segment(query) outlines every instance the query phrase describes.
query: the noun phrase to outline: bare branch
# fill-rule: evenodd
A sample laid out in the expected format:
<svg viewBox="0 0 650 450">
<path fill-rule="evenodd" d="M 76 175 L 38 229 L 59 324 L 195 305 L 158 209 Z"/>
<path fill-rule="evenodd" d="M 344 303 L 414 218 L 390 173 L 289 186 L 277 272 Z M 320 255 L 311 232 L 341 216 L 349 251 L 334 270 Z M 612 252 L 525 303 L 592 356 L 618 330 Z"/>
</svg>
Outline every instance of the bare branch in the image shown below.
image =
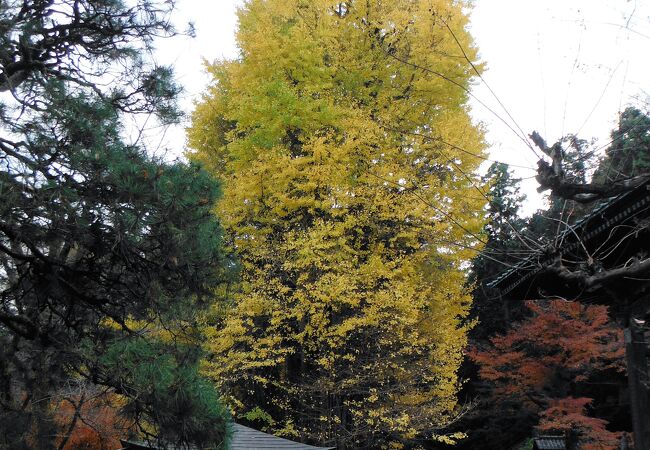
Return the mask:
<svg viewBox="0 0 650 450">
<path fill-rule="evenodd" d="M 576 183 L 568 180 L 563 166 L 564 154 L 560 141 L 549 148 L 545 141 L 535 130 L 530 137 L 537 147 L 552 160 L 551 164 L 543 159 L 539 159 L 536 179 L 539 184 L 538 192 L 549 190 L 557 197 L 582 203 L 589 203 L 601 199 L 611 198 L 634 189 L 650 179 L 650 174 L 643 174 L 606 184 L 592 183 Z"/>
<path fill-rule="evenodd" d="M 600 271 L 594 274 L 590 274 L 583 269 L 572 271 L 567 268 L 559 261 L 546 269 L 546 272 L 556 275 L 560 279 L 564 281 L 577 284 L 583 288 L 586 292 L 594 292 L 606 285 L 618 280 L 629 278 L 650 277 L 650 257 L 642 260 L 634 258 L 625 266 L 613 269 Z"/>
</svg>

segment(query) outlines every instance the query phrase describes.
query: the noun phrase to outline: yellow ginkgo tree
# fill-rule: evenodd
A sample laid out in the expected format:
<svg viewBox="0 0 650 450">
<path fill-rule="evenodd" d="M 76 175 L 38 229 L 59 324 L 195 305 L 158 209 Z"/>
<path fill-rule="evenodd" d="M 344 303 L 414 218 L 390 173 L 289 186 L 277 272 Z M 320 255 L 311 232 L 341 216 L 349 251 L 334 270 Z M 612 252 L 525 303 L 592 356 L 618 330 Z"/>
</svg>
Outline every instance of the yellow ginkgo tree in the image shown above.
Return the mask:
<svg viewBox="0 0 650 450">
<path fill-rule="evenodd" d="M 485 199 L 479 194 L 475 172 L 485 151 L 482 133 L 469 117 L 468 92 L 476 52 L 467 29 L 467 3 L 453 0 L 393 0 L 336 2 L 331 0 L 248 0 L 240 10 L 238 39 L 241 55 L 236 60 L 216 62 L 208 67 L 215 80 L 196 107 L 189 135 L 192 158 L 200 161 L 224 181 L 224 196 L 216 207 L 240 266 L 240 279 L 229 311 L 216 311 L 210 323 L 206 370 L 229 398 L 236 415 L 259 420 L 276 432 L 346 448 L 399 448 L 429 439 L 449 440 L 443 429 L 457 414 L 458 368 L 466 342 L 466 317 L 470 301 L 463 269 L 479 245 Z"/>
</svg>

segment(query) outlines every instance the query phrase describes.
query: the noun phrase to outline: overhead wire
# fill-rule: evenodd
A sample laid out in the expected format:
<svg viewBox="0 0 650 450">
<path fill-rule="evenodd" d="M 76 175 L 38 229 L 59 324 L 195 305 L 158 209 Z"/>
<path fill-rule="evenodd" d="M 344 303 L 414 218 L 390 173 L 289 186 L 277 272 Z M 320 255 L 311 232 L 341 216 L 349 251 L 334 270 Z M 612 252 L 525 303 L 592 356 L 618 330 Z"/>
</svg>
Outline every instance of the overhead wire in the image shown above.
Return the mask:
<svg viewBox="0 0 650 450">
<path fill-rule="evenodd" d="M 518 133 L 516 129 L 495 111 L 479 98 L 469 89 L 458 82 L 439 72 L 412 62 L 397 56 L 394 54 L 381 47 L 386 54 L 388 56 L 403 64 L 410 66 L 414 68 L 434 75 L 458 87 L 475 100 L 482 106 L 485 108 L 505 125 L 509 129 L 539 158 L 539 155 L 527 139 Z"/>
<path fill-rule="evenodd" d="M 505 105 L 484 78 L 474 63 L 468 56 L 464 48 L 454 32 L 445 20 L 441 19 L 448 30 L 462 53 L 464 58 L 478 77 L 495 99 L 521 134 L 520 136 L 526 136 L 526 134 L 519 125 Z M 534 153 L 537 158 L 541 157 L 527 139 L 522 138 L 527 147 Z"/>
<path fill-rule="evenodd" d="M 439 77 L 463 90 L 502 122 L 533 152 L 536 157 L 542 159 L 539 154 L 525 137 L 525 133 L 504 104 L 482 76 L 478 69 L 468 56 L 462 45 L 449 25 L 443 20 L 444 24 L 451 34 L 463 55 L 464 59 L 468 62 L 478 77 L 485 85 L 517 129 L 515 128 L 466 87 L 447 76 L 439 72 L 399 57 L 380 46 L 388 56 L 404 64 Z M 447 142 L 440 138 L 435 138 L 416 132 L 406 132 L 411 135 L 437 141 L 452 148 L 483 160 L 502 164 L 506 164 L 474 153 L 454 144 Z M 481 190 L 471 178 L 452 158 L 449 162 L 461 173 L 489 204 L 494 204 L 487 194 Z M 423 201 L 450 219 L 457 226 L 461 227 L 466 232 L 470 232 L 445 212 L 418 196 Z M 513 224 L 507 221 L 517 237 L 529 250 L 532 254 L 536 251 L 528 245 Z M 535 171 L 534 168 L 512 164 L 507 165 Z M 509 264 L 502 261 L 490 258 L 509 267 Z M 531 239 L 540 251 L 542 248 L 538 243 Z M 480 242 L 487 244 L 483 240 L 472 234 Z M 391 131 L 404 132 L 393 128 Z"/>
<path fill-rule="evenodd" d="M 453 31 L 447 23 L 442 21 L 453 37 L 465 58 L 481 81 L 486 87 L 512 122 L 514 127 L 465 87 L 453 79 L 430 68 L 422 66 L 385 50 L 388 56 L 404 64 L 437 76 L 462 89 L 503 123 L 532 150 L 536 157 L 541 157 L 525 138 L 525 134 L 517 122 L 494 91 L 485 80 L 478 69 L 468 56 L 465 50 Z M 437 141 L 452 148 L 486 161 L 499 162 L 468 151 L 459 146 L 416 132 L 406 132 L 409 134 Z M 610 72 L 609 78 L 598 100 L 580 127 L 578 133 L 582 130 L 600 104 L 619 66 Z M 472 179 L 452 158 L 450 161 L 486 200 L 490 201 L 488 196 L 480 189 Z M 572 69 L 572 77 L 577 67 L 582 42 L 580 41 Z M 575 235 L 575 231 L 571 225 L 562 219 L 548 218 L 562 223 Z M 565 124 L 569 93 L 567 91 L 563 120 L 563 124 Z M 585 253 L 591 257 L 584 245 L 576 235 Z M 530 167 L 512 165 L 510 166 L 533 170 L 537 170 Z M 534 243 L 541 248 L 538 242 Z"/>
<path fill-rule="evenodd" d="M 517 260 L 521 263 L 528 261 L 528 257 L 535 254 L 535 250 L 524 251 L 520 252 L 527 257 L 523 258 L 517 256 L 517 252 L 494 251 L 496 249 L 488 249 L 488 251 L 471 248 L 459 243 L 455 243 L 447 242 L 448 245 L 451 244 L 474 251 L 489 259 L 499 263 L 510 268 L 514 268 L 515 266 L 502 260 L 499 260 L 489 255 L 488 252 L 494 255 L 505 256 Z M 418 193 L 410 191 L 414 196 L 426 205 L 430 207 L 447 219 L 455 226 L 463 231 L 483 245 L 487 246 L 489 242 L 484 239 L 463 225 L 454 218 L 452 214 L 435 205 Z M 384 182 L 399 188 L 404 188 L 404 186 L 394 181 L 381 176 L 371 171 L 367 171 L 368 174 Z M 417 184 L 411 182 L 416 189 L 420 189 Z"/>
<path fill-rule="evenodd" d="M 584 21 L 583 26 L 578 43 L 577 51 L 575 56 L 567 85 L 567 89 L 564 104 L 563 116 L 562 121 L 562 126 L 560 135 L 564 137 L 564 131 L 565 127 L 566 117 L 568 106 L 569 96 L 572 86 L 573 76 L 578 65 L 578 61 L 580 56 L 582 45 L 582 41 L 584 33 Z"/>
<path fill-rule="evenodd" d="M 610 75 L 598 99 L 584 121 L 579 128 L 575 135 L 579 135 L 582 130 L 591 118 L 594 113 L 602 101 L 606 93 L 609 86 L 622 63 L 621 60 L 616 67 L 612 71 L 611 69 Z"/>
<path fill-rule="evenodd" d="M 412 131 L 401 130 L 382 124 L 385 129 L 396 132 L 413 136 L 417 136 L 432 140 L 436 140 L 443 144 L 460 151 L 468 155 L 478 158 L 487 162 L 490 162 L 528 170 L 537 171 L 537 169 L 532 167 L 503 162 L 498 160 L 492 159 L 476 153 L 470 151 L 454 144 L 447 142 L 439 137 L 431 137 L 424 134 Z"/>
<path fill-rule="evenodd" d="M 468 235 L 483 245 L 488 245 L 488 242 L 480 236 L 466 227 L 455 218 L 454 218 L 452 214 L 440 208 L 425 198 L 419 193 L 411 191 L 412 195 L 413 195 L 424 204 L 433 209 L 452 223 L 453 225 L 462 230 Z M 392 185 L 399 188 L 404 188 L 404 186 L 394 181 L 381 176 L 369 170 L 366 173 L 380 180 L 385 183 Z M 448 245 L 455 245 L 464 248 L 470 249 L 478 253 L 483 252 L 478 249 L 473 249 L 463 244 L 447 242 Z M 513 256 L 512 254 L 504 252 L 496 252 L 492 251 L 492 254 L 496 254 Z M 514 267 L 513 265 L 499 260 L 494 260 L 501 264 Z M 527 260 L 527 258 L 515 258 L 523 262 Z M 419 188 L 415 183 L 414 187 Z M 525 254 L 529 255 L 532 253 L 527 253 Z M 495 259 L 490 257 L 489 259 Z"/>
<path fill-rule="evenodd" d="M 581 125 L 576 134 L 580 133 L 589 121 L 600 104 L 607 90 L 620 66 L 622 64 L 622 60 L 610 73 L 607 81 L 598 99 Z M 490 87 L 482 78 L 479 72 L 471 61 L 455 36 L 449 25 L 445 23 L 446 28 L 447 27 L 461 49 L 466 59 L 470 64 L 481 80 L 492 94 L 493 94 L 499 103 L 506 112 L 515 125 L 517 125 L 515 120 L 510 115 L 506 108 L 502 104 Z M 592 258 L 581 239 L 576 233 L 575 229 L 568 223 L 561 219 L 548 218 L 550 219 L 557 220 L 564 223 L 564 224 L 576 237 L 583 250 L 587 256 L 588 260 Z M 628 233 L 623 239 L 619 239 L 616 244 L 605 250 L 608 256 L 617 247 L 633 233 Z M 563 129 L 566 116 L 569 92 L 567 90 L 567 96 L 565 100 L 565 105 L 563 121 Z M 578 53 L 574 62 L 571 77 L 577 66 L 577 59 L 579 58 L 581 42 L 578 47 Z M 490 108 L 486 108 L 496 117 L 504 123 L 503 119 L 497 115 Z M 622 136 L 618 136 L 616 139 L 612 139 L 607 146 L 608 146 L 622 138 Z M 596 254 L 600 251 L 607 241 L 596 250 Z M 626 26 L 628 29 L 631 18 L 630 17 Z M 626 69 L 626 74 L 623 83 L 625 83 L 625 79 L 627 76 L 627 66 Z M 581 298 L 582 294 L 581 292 L 576 298 Z M 485 106 L 482 102 L 478 102 Z M 457 165 L 453 162 L 451 163 L 455 165 Z M 635 124 L 636 127 L 639 124 Z M 611 231 L 610 233 L 610 239 L 611 237 Z"/>
<path fill-rule="evenodd" d="M 447 142 L 440 138 L 428 136 L 421 133 L 403 131 L 393 128 L 386 128 L 385 128 L 398 133 L 406 135 L 414 135 L 423 138 L 423 139 L 441 143 L 452 148 L 473 156 L 480 157 L 480 156 L 472 152 L 467 151 L 461 147 Z M 494 206 L 494 202 L 476 183 L 455 161 L 456 157 L 450 157 L 449 161 L 463 176 L 470 184 L 490 205 Z M 520 242 L 532 251 L 534 251 L 525 241 L 524 236 L 522 236 L 513 224 L 506 218 L 504 218 L 507 224 L 513 231 Z M 538 250 L 543 249 L 540 245 L 533 241 L 530 241 L 538 246 Z"/>
</svg>

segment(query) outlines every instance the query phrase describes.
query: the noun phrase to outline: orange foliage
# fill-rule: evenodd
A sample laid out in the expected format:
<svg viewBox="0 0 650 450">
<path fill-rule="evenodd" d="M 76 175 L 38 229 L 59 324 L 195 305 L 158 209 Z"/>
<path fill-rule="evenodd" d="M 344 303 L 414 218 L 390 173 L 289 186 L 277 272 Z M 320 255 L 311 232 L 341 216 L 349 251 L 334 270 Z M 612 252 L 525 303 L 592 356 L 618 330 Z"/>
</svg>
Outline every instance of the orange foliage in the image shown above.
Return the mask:
<svg viewBox="0 0 650 450">
<path fill-rule="evenodd" d="M 586 408 L 593 400 L 588 398 L 573 398 L 572 397 L 550 401 L 550 407 L 541 413 L 541 420 L 537 428 L 542 432 L 554 435 L 572 433 L 577 437 L 580 443 L 580 450 L 599 450 L 617 448 L 620 441 L 621 433 L 610 432 L 606 429 L 607 421 L 600 419 L 586 416 Z"/>
<path fill-rule="evenodd" d="M 606 307 L 594 305 L 583 305 L 579 303 L 554 300 L 543 305 L 533 302 L 527 302 L 527 307 L 534 313 L 533 317 L 517 325 L 509 333 L 491 339 L 492 346 L 484 351 L 472 350 L 469 355 L 480 365 L 479 375 L 484 380 L 494 382 L 497 396 L 535 393 L 557 382 L 557 373 L 562 372 L 564 382 L 579 382 L 585 380 L 592 373 L 612 368 L 621 371 L 625 371 L 623 336 L 621 330 L 613 326 L 609 321 Z"/>
<path fill-rule="evenodd" d="M 605 420 L 587 416 L 586 410 L 592 399 L 571 397 L 574 387 L 600 371 L 611 369 L 625 371 L 623 335 L 622 331 L 609 322 L 607 307 L 555 300 L 543 303 L 527 302 L 527 306 L 533 313 L 532 317 L 516 325 L 507 334 L 492 338 L 490 347 L 483 350 L 472 349 L 470 356 L 479 366 L 479 376 L 491 384 L 493 401 L 516 401 L 526 410 L 541 417 L 538 428 L 542 431 L 562 432 L 572 430 L 578 437 L 581 449 L 614 448 L 609 444 L 617 439 L 618 434 L 607 431 Z"/>
<path fill-rule="evenodd" d="M 56 442 L 57 447 L 68 437 L 63 450 L 115 450 L 121 448 L 119 440 L 123 436 L 131 423 L 119 415 L 119 407 L 114 397 L 108 396 L 92 397 L 87 399 L 83 396 L 74 396 L 61 400 L 55 407 L 54 419 L 59 428 L 59 435 Z"/>
</svg>

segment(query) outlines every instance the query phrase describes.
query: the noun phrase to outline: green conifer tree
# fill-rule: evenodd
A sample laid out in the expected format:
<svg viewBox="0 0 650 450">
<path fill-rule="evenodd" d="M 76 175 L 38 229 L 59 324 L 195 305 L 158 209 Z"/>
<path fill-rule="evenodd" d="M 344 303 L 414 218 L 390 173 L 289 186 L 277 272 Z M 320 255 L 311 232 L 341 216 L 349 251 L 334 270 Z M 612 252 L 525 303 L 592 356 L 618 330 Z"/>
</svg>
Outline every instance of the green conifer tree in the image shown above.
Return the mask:
<svg viewBox="0 0 650 450">
<path fill-rule="evenodd" d="M 169 23 L 171 2 L 102 0 L 0 1 L 0 258 L 0 449 L 52 448 L 56 434 L 49 406 L 69 381 L 83 379 L 123 396 L 125 408 L 143 429 L 171 441 L 216 447 L 227 437 L 228 412 L 218 402 L 213 388 L 198 377 L 199 352 L 196 343 L 195 313 L 206 305 L 206 295 L 224 279 L 224 261 L 220 248 L 220 227 L 210 210 L 219 190 L 215 181 L 196 164 L 167 163 L 151 156 L 141 144 L 124 139 L 125 122 L 135 114 L 155 115 L 162 125 L 178 121 L 175 99 L 179 91 L 168 68 L 157 66 L 141 56 L 149 54 L 155 36 L 175 34 Z"/>
<path fill-rule="evenodd" d="M 650 171 L 650 116 L 633 107 L 627 107 L 620 115 L 618 128 L 611 132 L 611 143 L 606 150 L 606 154 L 594 175 L 594 182 L 606 183 L 636 176 Z"/>
<path fill-rule="evenodd" d="M 520 215 L 520 207 L 526 196 L 520 193 L 520 179 L 514 178 L 506 164 L 500 163 L 492 163 L 485 177 L 490 186 L 487 194 L 489 201 L 486 211 L 486 223 L 484 230 L 486 245 L 472 262 L 470 281 L 474 288 L 473 316 L 480 321 L 472 331 L 472 337 L 481 341 L 497 332 L 504 332 L 509 326 L 513 318 L 510 306 L 496 295 L 488 286 L 498 275 L 526 259 L 530 254 L 534 245 L 524 233 L 525 221 Z"/>
</svg>

